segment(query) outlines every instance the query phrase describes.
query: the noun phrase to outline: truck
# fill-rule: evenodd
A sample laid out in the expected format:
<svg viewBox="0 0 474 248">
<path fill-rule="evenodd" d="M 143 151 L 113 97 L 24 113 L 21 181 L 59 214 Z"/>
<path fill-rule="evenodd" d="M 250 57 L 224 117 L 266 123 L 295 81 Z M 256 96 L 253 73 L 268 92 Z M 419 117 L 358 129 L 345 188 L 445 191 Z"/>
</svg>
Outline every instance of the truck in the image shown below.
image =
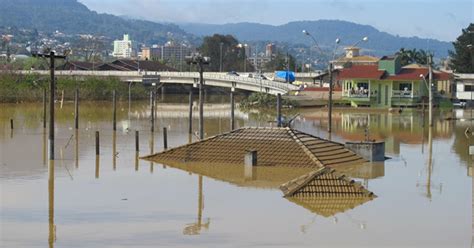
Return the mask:
<svg viewBox="0 0 474 248">
<path fill-rule="evenodd" d="M 285 82 L 289 81 L 291 83 L 295 81 L 295 73 L 292 71 L 275 71 L 274 80 L 274 81 Z"/>
</svg>

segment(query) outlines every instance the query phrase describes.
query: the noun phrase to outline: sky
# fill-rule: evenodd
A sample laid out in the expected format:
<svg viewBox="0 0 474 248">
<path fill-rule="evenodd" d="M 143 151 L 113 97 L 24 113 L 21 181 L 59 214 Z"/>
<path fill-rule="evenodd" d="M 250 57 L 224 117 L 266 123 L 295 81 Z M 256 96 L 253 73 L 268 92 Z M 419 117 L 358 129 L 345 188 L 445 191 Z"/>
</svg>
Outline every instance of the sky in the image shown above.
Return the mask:
<svg viewBox="0 0 474 248">
<path fill-rule="evenodd" d="M 78 0 L 90 8 L 98 12 L 130 17 L 160 22 L 183 23 L 187 22 L 221 24 L 225 23 L 252 22 L 275 25 L 280 25 L 292 21 L 330 19 L 344 20 L 373 26 L 378 29 L 395 35 L 406 36 L 416 36 L 424 38 L 433 38 L 445 41 L 454 41 L 460 34 L 462 29 L 474 22 L 474 0 L 336 0 L 242 0 L 238 1 L 232 0 Z"/>
</svg>

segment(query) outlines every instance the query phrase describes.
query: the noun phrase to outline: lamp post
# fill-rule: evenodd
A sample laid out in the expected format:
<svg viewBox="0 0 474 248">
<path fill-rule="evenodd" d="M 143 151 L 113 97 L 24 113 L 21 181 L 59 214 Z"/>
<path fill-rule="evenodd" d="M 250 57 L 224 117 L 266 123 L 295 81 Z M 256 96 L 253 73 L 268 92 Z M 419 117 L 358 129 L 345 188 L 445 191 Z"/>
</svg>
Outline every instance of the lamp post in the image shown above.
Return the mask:
<svg viewBox="0 0 474 248">
<path fill-rule="evenodd" d="M 223 70 L 223 42 L 220 42 L 220 63 L 219 72 L 222 72 Z"/>
<path fill-rule="evenodd" d="M 332 99 L 333 93 L 333 77 L 332 73 L 333 69 L 333 61 L 335 57 L 339 42 L 341 41 L 338 37 L 335 41 L 334 49 L 332 55 L 332 61 L 331 59 L 328 63 L 329 89 L 329 94 L 328 101 L 329 99 L 328 108 L 328 132 L 331 133 L 332 131 L 332 113 L 333 97 Z M 316 47 L 319 51 L 321 55 L 325 55 L 329 57 L 326 53 L 323 52 L 314 36 L 307 31 L 308 30 L 304 30 L 301 32 L 305 35 L 310 37 L 313 41 Z M 363 41 L 365 42 L 368 41 L 368 37 L 366 36 L 360 40 L 353 45 L 353 47 Z"/>
<path fill-rule="evenodd" d="M 205 57 L 198 53 L 195 53 L 190 56 L 186 56 L 186 62 L 189 64 L 194 64 L 198 65 L 199 69 L 199 137 L 201 141 L 204 137 L 204 131 L 203 112 L 203 93 L 204 81 L 203 79 L 204 65 L 209 65 L 210 61 L 210 57 Z"/>
<path fill-rule="evenodd" d="M 243 48 L 244 66 L 244 72 L 246 72 L 246 62 L 247 58 L 246 57 L 246 53 L 248 45 L 249 44 L 241 44 L 241 43 L 237 45 L 237 47 L 242 48 Z"/>
</svg>

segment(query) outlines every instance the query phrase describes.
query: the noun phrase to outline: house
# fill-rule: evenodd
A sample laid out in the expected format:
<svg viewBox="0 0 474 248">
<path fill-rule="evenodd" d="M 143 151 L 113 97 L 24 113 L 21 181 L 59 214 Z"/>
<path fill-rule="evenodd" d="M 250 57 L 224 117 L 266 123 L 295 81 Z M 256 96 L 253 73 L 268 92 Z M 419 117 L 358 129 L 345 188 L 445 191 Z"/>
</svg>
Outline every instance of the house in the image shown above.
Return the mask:
<svg viewBox="0 0 474 248">
<path fill-rule="evenodd" d="M 465 73 L 455 73 L 454 76 L 454 82 L 455 88 L 454 86 L 455 97 L 460 100 L 471 103 L 471 105 L 474 100 L 474 74 L 470 73 L 471 74 Z"/>
<path fill-rule="evenodd" d="M 100 69 L 98 70 L 107 70 L 130 71 L 136 71 L 140 70 L 141 71 L 175 71 L 177 70 L 164 64 L 158 61 L 154 61 L 146 60 L 141 61 L 137 60 L 120 59 L 114 61 L 110 63 L 104 64 L 98 68 Z"/>
<path fill-rule="evenodd" d="M 353 65 L 347 68 L 342 68 L 336 79 L 342 82 L 342 99 L 349 101 L 352 106 L 364 106 L 384 108 L 397 107 L 414 107 L 423 102 L 427 102 L 428 96 L 428 92 L 429 68 L 420 66 L 409 66 L 401 67 L 399 56 L 385 56 L 380 59 L 376 65 Z M 439 71 L 433 71 L 433 83 L 434 87 L 433 91 L 435 94 L 436 98 L 445 97 L 449 97 L 451 93 L 451 74 Z"/>
<path fill-rule="evenodd" d="M 98 63 L 79 61 L 66 61 L 64 64 L 57 67 L 56 66 L 56 70 L 93 70 L 99 68 L 102 64 L 103 63 Z"/>
<path fill-rule="evenodd" d="M 331 61 L 334 69 L 340 69 L 349 67 L 352 65 L 375 65 L 379 62 L 379 58 L 371 56 L 365 55 L 361 55 L 360 52 L 360 48 L 358 47 L 350 46 L 352 47 L 348 47 L 344 48 L 345 52 L 345 56 L 339 58 L 335 60 Z"/>
</svg>

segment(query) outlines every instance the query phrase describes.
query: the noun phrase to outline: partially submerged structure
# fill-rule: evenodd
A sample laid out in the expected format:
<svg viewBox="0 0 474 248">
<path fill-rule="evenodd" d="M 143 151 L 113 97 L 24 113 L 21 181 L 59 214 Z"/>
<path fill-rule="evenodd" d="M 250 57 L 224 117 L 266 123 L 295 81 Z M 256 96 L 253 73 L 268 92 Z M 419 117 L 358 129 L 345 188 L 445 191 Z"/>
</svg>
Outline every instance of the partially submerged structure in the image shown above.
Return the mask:
<svg viewBox="0 0 474 248">
<path fill-rule="evenodd" d="M 331 211 L 341 212 L 371 200 L 375 195 L 356 182 L 341 173 L 337 172 L 338 167 L 345 168 L 365 164 L 366 160 L 346 148 L 342 144 L 323 139 L 289 128 L 242 128 L 216 136 L 144 157 L 144 159 L 237 185 L 242 187 L 275 188 L 280 188 L 287 199 L 315 212 L 325 216 L 330 216 Z M 244 157 L 250 151 L 257 151 L 257 165 L 249 168 L 244 163 Z M 326 206 L 337 206 L 337 210 L 329 210 Z M 325 206 L 325 210 L 321 210 L 320 206 Z"/>
</svg>

